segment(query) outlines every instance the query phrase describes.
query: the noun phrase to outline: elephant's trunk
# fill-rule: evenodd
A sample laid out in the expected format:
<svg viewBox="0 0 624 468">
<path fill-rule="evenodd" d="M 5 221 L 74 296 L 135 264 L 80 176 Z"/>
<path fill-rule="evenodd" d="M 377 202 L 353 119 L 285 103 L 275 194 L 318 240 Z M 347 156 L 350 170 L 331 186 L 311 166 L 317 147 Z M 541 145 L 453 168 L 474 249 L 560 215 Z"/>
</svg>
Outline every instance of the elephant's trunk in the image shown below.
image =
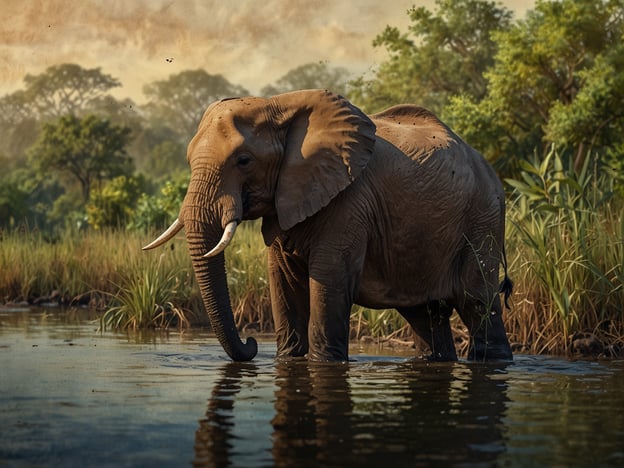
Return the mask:
<svg viewBox="0 0 624 468">
<path fill-rule="evenodd" d="M 185 219 L 184 223 L 188 245 L 192 260 L 194 270 L 208 316 L 212 327 L 226 353 L 235 361 L 249 361 L 257 355 L 257 342 L 251 336 L 244 344 L 240 338 L 234 321 L 227 283 L 224 253 L 222 252 L 211 258 L 204 258 L 204 254 L 211 249 L 219 240 L 220 236 L 213 233 L 214 229 L 201 221 Z"/>
</svg>

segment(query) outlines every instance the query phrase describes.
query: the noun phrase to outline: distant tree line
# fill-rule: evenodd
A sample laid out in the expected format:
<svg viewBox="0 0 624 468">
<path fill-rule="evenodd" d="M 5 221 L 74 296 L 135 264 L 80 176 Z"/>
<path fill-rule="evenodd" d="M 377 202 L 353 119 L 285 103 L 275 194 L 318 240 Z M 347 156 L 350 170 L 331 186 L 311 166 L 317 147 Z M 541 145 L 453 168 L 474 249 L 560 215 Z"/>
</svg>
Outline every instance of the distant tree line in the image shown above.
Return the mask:
<svg viewBox="0 0 624 468">
<path fill-rule="evenodd" d="M 538 0 L 524 19 L 515 21 L 511 11 L 491 0 L 437 0 L 434 10 L 421 7 L 409 10 L 410 24 L 405 32 L 389 25 L 375 39 L 372 46 L 385 48 L 388 57 L 370 74 L 354 78 L 346 69 L 321 62 L 299 66 L 260 91 L 266 96 L 303 88 L 327 88 L 344 95 L 366 111 L 374 112 L 395 104 L 411 102 L 431 109 L 492 162 L 503 177 L 518 177 L 524 161 L 543 158 L 554 146 L 579 169 L 592 163 L 597 171 L 608 172 L 624 186 L 624 0 Z M 246 89 L 204 69 L 188 70 L 143 86 L 147 104 L 139 106 L 130 99 L 116 100 L 109 91 L 122 83 L 98 69 L 86 69 L 76 64 L 53 65 L 40 75 L 24 77 L 24 88 L 0 98 L 0 202 L 0 229 L 25 224 L 39 229 L 126 227 L 143 229 L 160 226 L 176 216 L 188 179 L 185 148 L 208 104 L 221 98 L 249 94 Z"/>
</svg>

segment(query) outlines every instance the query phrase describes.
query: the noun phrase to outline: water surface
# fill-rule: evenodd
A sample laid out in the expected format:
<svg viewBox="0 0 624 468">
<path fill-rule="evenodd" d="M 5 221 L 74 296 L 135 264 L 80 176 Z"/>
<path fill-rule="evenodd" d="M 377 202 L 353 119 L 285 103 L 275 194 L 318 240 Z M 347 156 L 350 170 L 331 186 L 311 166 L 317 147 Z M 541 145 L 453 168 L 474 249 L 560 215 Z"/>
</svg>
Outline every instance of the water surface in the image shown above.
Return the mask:
<svg viewBox="0 0 624 468">
<path fill-rule="evenodd" d="M 276 363 L 274 342 L 261 339 L 258 357 L 251 363 L 230 363 L 212 335 L 199 331 L 128 337 L 122 334 L 99 333 L 83 311 L 0 309 L 0 466 L 377 466 L 390 463 L 400 466 L 452 465 L 475 466 L 624 466 L 624 361 L 591 362 L 518 355 L 513 363 L 428 363 L 394 351 L 355 347 L 351 350 L 352 362 L 343 364 L 310 364 L 300 359 Z"/>
</svg>

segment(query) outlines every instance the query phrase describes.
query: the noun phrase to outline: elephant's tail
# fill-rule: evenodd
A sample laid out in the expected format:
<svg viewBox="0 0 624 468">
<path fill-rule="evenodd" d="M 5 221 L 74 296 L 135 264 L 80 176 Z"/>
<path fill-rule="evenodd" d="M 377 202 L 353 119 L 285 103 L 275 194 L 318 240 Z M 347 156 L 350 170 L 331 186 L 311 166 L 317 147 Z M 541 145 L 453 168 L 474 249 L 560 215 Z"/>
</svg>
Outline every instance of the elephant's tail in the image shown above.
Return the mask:
<svg viewBox="0 0 624 468">
<path fill-rule="evenodd" d="M 503 244 L 502 255 L 502 262 L 504 273 L 504 277 L 502 282 L 500 283 L 499 290 L 500 293 L 504 293 L 504 303 L 506 308 L 510 309 L 508 301 L 512 293 L 513 289 L 513 281 L 509 278 L 507 269 L 508 267 L 506 255 L 504 246 Z"/>
</svg>

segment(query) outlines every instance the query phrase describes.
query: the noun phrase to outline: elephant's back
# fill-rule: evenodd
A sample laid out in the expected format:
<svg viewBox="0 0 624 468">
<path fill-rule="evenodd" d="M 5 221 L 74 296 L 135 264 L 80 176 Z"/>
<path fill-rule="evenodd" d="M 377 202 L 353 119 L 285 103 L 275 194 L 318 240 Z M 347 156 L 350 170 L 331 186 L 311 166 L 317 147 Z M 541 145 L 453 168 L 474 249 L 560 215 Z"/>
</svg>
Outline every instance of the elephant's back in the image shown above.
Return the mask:
<svg viewBox="0 0 624 468">
<path fill-rule="evenodd" d="M 405 155 L 418 162 L 423 162 L 439 150 L 450 148 L 453 144 L 457 143 L 458 137 L 432 113 L 426 109 L 413 105 L 398 105 L 390 108 L 380 113 L 369 116 L 377 126 L 377 137 L 382 138 L 396 147 Z"/>
</svg>

